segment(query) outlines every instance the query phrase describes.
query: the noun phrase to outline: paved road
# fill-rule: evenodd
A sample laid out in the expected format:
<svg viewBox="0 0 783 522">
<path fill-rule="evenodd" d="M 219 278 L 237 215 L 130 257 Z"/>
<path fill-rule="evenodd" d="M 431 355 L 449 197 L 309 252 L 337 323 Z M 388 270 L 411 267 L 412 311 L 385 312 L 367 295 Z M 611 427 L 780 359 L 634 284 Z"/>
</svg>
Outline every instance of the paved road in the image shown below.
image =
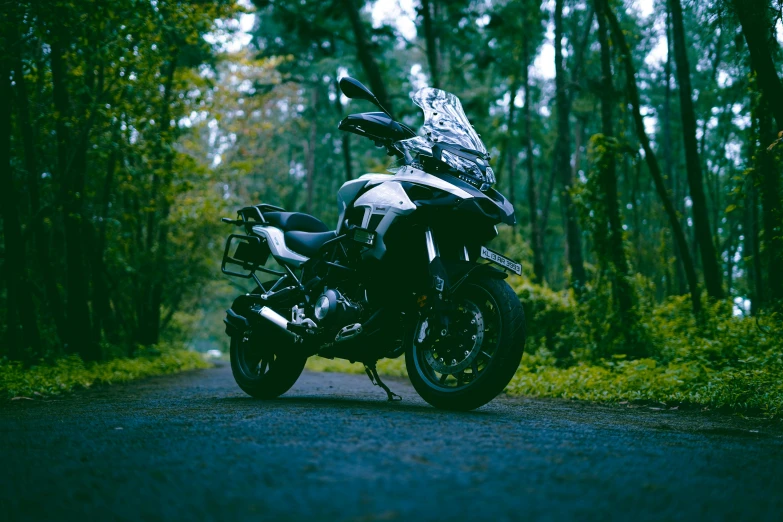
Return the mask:
<svg viewBox="0 0 783 522">
<path fill-rule="evenodd" d="M 15 401 L 0 405 L 0 520 L 164 520 L 168 521 L 241 520 L 437 520 L 666 519 L 782 520 L 783 514 L 783 433 L 777 425 L 705 413 L 593 405 L 558 400 L 498 399 L 475 413 L 438 412 L 423 403 L 406 381 L 389 379 L 390 386 L 406 400 L 392 405 L 364 376 L 305 373 L 289 394 L 273 402 L 257 402 L 243 395 L 234 384 L 228 367 L 91 391 L 52 401 Z"/>
</svg>

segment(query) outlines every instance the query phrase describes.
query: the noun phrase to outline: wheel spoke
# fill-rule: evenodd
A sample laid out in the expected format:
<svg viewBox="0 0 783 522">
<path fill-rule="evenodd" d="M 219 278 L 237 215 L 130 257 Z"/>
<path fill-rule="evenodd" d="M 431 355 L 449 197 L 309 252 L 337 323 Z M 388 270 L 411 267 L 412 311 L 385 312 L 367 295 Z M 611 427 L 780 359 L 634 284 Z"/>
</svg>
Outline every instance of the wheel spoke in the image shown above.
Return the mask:
<svg viewBox="0 0 783 522">
<path fill-rule="evenodd" d="M 478 364 L 476 360 L 474 359 L 472 363 L 472 370 L 475 377 L 477 375 L 479 371 L 478 368 Z"/>
<path fill-rule="evenodd" d="M 439 379 L 439 382 L 442 384 L 444 384 L 447 379 L 449 374 L 443 373 Z"/>
</svg>

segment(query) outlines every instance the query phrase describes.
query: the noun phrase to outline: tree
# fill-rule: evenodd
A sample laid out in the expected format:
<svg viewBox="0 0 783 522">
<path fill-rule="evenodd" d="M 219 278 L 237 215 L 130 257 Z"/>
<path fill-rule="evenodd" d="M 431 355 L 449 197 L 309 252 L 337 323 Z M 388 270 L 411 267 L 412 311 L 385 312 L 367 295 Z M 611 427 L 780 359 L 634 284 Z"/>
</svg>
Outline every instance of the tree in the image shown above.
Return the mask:
<svg viewBox="0 0 783 522">
<path fill-rule="evenodd" d="M 672 17 L 673 35 L 683 133 L 683 140 L 686 157 L 686 167 L 692 205 L 695 236 L 700 249 L 705 285 L 708 295 L 715 299 L 722 299 L 724 295 L 721 272 L 709 222 L 709 218 L 696 137 L 696 119 L 693 105 L 689 63 L 683 27 L 683 14 L 680 0 L 669 0 Z"/>
<path fill-rule="evenodd" d="M 5 261 L 3 265 L 8 288 L 7 320 L 8 331 L 6 340 L 9 351 L 8 355 L 13 359 L 22 359 L 25 349 L 30 348 L 35 349 L 39 341 L 39 335 L 25 265 L 25 246 L 20 223 L 18 207 L 19 200 L 14 182 L 11 158 L 11 146 L 13 99 L 11 80 L 11 64 L 12 46 L 18 45 L 18 41 L 13 41 L 8 37 L 12 32 L 10 25 L 17 23 L 10 14 L 17 14 L 14 9 L 0 21 L 0 88 L 0 204 L 2 208 L 3 230 L 5 241 Z"/>
<path fill-rule="evenodd" d="M 616 141 L 613 117 L 613 107 L 615 100 L 609 43 L 606 18 L 609 14 L 608 0 L 595 0 L 594 4 L 598 27 L 598 39 L 600 46 L 601 76 L 600 87 L 601 111 L 601 127 L 602 135 L 593 136 L 594 143 L 600 143 L 599 148 L 603 148 L 596 170 L 598 176 L 597 184 L 601 194 L 598 198 L 602 203 L 600 211 L 596 210 L 598 227 L 605 230 L 595 231 L 599 236 L 605 236 L 605 240 L 596 241 L 595 249 L 605 249 L 598 256 L 606 258 L 611 265 L 611 278 L 617 307 L 620 317 L 627 318 L 634 305 L 631 286 L 628 281 L 629 269 L 624 246 L 622 225 L 618 201 L 616 165 Z M 624 318 L 622 323 L 628 326 Z M 606 223 L 600 223 L 605 219 Z"/>
<path fill-rule="evenodd" d="M 570 161 L 570 126 L 569 121 L 570 107 L 566 85 L 567 81 L 563 61 L 562 42 L 564 34 L 563 23 L 563 16 L 564 0 L 556 0 L 554 16 L 555 22 L 555 68 L 557 127 L 557 147 L 555 153 L 561 185 L 560 199 L 566 230 L 567 253 L 571 272 L 571 284 L 579 290 L 586 282 L 587 278 L 582 254 L 581 233 L 577 218 L 577 213 L 571 195 L 573 179 Z"/>
<path fill-rule="evenodd" d="M 619 48 L 621 59 L 625 69 L 626 90 L 631 107 L 633 120 L 638 138 L 644 151 L 645 158 L 657 192 L 668 218 L 672 233 L 682 261 L 690 290 L 693 310 L 695 315 L 699 317 L 701 310 L 701 292 L 699 288 L 698 279 L 685 236 L 679 221 L 676 210 L 671 200 L 655 153 L 652 148 L 646 132 L 640 110 L 641 103 L 636 80 L 637 75 L 635 69 L 631 52 L 616 16 L 608 5 L 604 5 L 604 14 L 609 24 L 615 45 Z"/>
<path fill-rule="evenodd" d="M 770 9 L 769 2 L 762 0 L 731 0 L 731 4 L 742 26 L 742 33 L 747 43 L 753 70 L 757 72 L 759 88 L 765 95 L 776 121 L 778 130 L 783 130 L 783 86 L 777 73 L 777 69 L 772 56 L 773 49 L 779 47 L 775 39 L 773 26 L 770 22 L 768 13 Z"/>
<path fill-rule="evenodd" d="M 539 224 L 537 187 L 534 165 L 531 106 L 532 102 L 532 93 L 529 72 L 531 66 L 530 49 L 530 44 L 527 32 L 523 32 L 523 86 L 525 94 L 524 112 L 525 130 L 524 140 L 525 148 L 525 162 L 528 175 L 527 196 L 531 229 L 531 244 L 533 252 L 533 266 L 535 279 L 540 282 L 545 281 L 544 250 L 542 232 Z"/>
<path fill-rule="evenodd" d="M 393 107 L 376 60 L 372 53 L 370 45 L 366 33 L 364 22 L 361 18 L 359 10 L 356 5 L 356 0 L 342 0 L 345 11 L 350 21 L 354 36 L 355 46 L 357 57 L 363 68 L 364 72 L 368 79 L 372 90 L 378 100 L 384 108 L 393 114 Z"/>
<path fill-rule="evenodd" d="M 425 35 L 427 58 L 429 66 L 432 87 L 439 88 L 441 84 L 440 77 L 439 52 L 437 44 L 437 40 L 436 29 L 434 25 L 433 20 L 437 7 L 436 0 L 421 0 L 420 12 L 423 20 L 423 24 Z"/>
</svg>

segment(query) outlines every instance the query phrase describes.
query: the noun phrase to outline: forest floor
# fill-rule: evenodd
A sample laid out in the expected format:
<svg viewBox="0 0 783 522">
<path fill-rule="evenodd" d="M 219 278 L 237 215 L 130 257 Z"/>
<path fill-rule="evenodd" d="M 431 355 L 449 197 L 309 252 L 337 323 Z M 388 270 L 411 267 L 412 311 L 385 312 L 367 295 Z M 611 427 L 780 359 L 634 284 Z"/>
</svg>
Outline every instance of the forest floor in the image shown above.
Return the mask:
<svg viewBox="0 0 783 522">
<path fill-rule="evenodd" d="M 780 423 L 708 412 L 656 409 L 561 400 L 501 397 L 474 413 L 439 412 L 422 402 L 405 379 L 387 378 L 391 388 L 405 399 L 400 403 L 386 403 L 384 394 L 361 375 L 305 372 L 293 389 L 279 400 L 260 402 L 245 396 L 235 385 L 228 365 L 76 393 L 54 399 L 3 401 L 0 406 L 0 520 L 532 520 L 553 519 L 778 520 L 783 509 L 783 432 Z"/>
</svg>

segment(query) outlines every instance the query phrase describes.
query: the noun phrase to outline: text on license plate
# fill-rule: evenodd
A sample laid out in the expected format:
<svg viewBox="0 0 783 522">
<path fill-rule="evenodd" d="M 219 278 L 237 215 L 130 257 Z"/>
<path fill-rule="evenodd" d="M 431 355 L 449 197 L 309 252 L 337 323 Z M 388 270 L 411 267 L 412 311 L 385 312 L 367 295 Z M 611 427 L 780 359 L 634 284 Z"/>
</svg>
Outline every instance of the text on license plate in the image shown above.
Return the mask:
<svg viewBox="0 0 783 522">
<path fill-rule="evenodd" d="M 482 246 L 480 252 L 480 256 L 483 258 L 491 261 L 510 270 L 518 275 L 521 275 L 522 268 L 520 264 L 513 261 L 501 255 Z"/>
</svg>

